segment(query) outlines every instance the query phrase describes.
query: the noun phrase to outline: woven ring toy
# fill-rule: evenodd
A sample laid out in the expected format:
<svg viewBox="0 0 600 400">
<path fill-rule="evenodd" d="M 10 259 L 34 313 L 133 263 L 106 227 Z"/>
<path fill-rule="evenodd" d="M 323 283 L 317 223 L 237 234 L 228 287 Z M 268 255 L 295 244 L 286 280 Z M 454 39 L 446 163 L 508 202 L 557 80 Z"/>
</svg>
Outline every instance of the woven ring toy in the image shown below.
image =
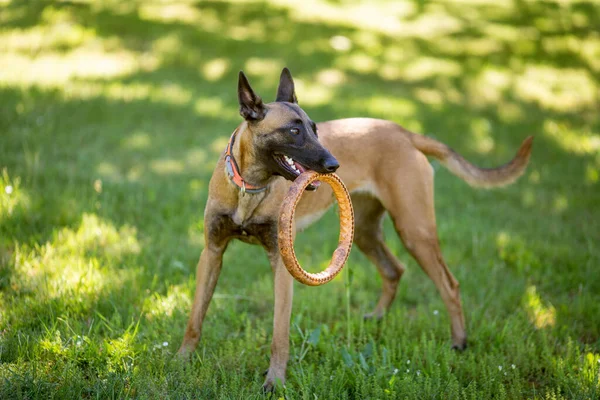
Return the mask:
<svg viewBox="0 0 600 400">
<path fill-rule="evenodd" d="M 279 217 L 278 232 L 278 243 L 281 256 L 286 267 L 294 278 L 305 285 L 314 286 L 322 285 L 333 279 L 341 270 L 347 261 L 352 245 L 354 230 L 354 215 L 349 193 L 340 178 L 335 174 L 321 174 L 314 171 L 306 171 L 296 178 L 283 201 Z M 328 183 L 332 188 L 339 205 L 340 227 L 339 242 L 328 267 L 323 271 L 316 273 L 309 273 L 301 267 L 295 255 L 293 239 L 293 225 L 296 207 L 306 187 L 317 180 Z"/>
</svg>

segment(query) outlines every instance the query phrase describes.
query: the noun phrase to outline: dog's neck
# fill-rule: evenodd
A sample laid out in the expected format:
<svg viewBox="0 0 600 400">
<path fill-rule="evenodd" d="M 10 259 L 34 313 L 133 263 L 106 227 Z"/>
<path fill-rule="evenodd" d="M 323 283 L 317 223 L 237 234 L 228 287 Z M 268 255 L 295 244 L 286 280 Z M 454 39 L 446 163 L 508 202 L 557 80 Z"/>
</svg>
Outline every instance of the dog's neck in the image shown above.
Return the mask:
<svg viewBox="0 0 600 400">
<path fill-rule="evenodd" d="M 229 182 L 237 192 L 237 206 L 232 216 L 233 221 L 238 225 L 243 226 L 245 222 L 251 219 L 256 209 L 269 192 L 269 185 L 274 177 L 267 172 L 263 166 L 256 162 L 256 156 L 252 142 L 252 133 L 246 121 L 238 127 L 232 150 L 232 155 L 238 166 L 241 177 L 247 183 L 257 187 L 268 187 L 265 191 L 257 193 L 245 193 L 232 182 Z"/>
<path fill-rule="evenodd" d="M 270 182 L 272 177 L 257 160 L 252 141 L 252 134 L 246 120 L 238 127 L 232 151 L 232 155 L 236 162 L 239 169 L 239 173 L 245 183 L 258 187 L 262 187 L 267 186 Z"/>
</svg>

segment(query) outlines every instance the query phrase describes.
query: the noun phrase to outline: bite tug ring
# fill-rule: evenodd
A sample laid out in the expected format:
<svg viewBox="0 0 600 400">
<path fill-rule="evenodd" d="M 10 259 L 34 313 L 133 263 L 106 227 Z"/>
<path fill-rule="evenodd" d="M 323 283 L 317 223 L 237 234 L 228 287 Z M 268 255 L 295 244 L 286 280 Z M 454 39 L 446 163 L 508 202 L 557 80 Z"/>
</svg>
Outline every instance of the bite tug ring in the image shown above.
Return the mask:
<svg viewBox="0 0 600 400">
<path fill-rule="evenodd" d="M 283 201 L 280 211 L 278 229 L 278 243 L 281 256 L 286 267 L 294 278 L 305 285 L 314 286 L 322 285 L 330 281 L 340 272 L 348 258 L 352 245 L 354 230 L 354 215 L 349 193 L 340 178 L 335 174 L 321 174 L 314 171 L 306 171 L 296 178 Z M 296 207 L 306 187 L 317 180 L 328 183 L 332 188 L 339 205 L 340 227 L 339 242 L 328 267 L 323 271 L 316 273 L 309 273 L 301 267 L 295 255 L 293 239 L 293 225 Z"/>
</svg>

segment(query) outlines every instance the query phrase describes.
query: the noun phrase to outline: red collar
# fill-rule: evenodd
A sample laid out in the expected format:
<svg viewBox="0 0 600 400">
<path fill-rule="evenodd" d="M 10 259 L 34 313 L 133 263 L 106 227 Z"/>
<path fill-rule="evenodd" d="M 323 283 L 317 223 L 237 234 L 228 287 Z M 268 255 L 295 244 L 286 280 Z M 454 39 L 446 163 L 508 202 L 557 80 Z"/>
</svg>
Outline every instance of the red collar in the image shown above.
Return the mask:
<svg viewBox="0 0 600 400">
<path fill-rule="evenodd" d="M 239 168 L 233 156 L 233 146 L 237 129 L 233 133 L 228 143 L 225 154 L 225 158 L 227 173 L 232 182 L 242 191 L 242 194 L 248 193 L 253 194 L 262 192 L 266 190 L 267 186 L 260 187 L 254 186 L 245 182 L 240 173 Z"/>
</svg>

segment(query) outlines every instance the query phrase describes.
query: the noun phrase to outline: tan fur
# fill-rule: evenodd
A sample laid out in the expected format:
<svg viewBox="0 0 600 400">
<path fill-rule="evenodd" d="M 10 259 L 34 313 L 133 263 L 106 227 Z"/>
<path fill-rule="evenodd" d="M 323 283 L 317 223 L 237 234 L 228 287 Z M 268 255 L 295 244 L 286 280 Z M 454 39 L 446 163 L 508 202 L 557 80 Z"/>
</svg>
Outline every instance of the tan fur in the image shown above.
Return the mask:
<svg viewBox="0 0 600 400">
<path fill-rule="evenodd" d="M 481 169 L 471 164 L 444 144 L 430 138 L 414 134 L 389 121 L 362 118 L 331 121 L 318 124 L 319 140 L 339 161 L 340 167 L 337 172 L 351 193 L 356 216 L 355 243 L 376 266 L 383 280 L 383 291 L 373 312 L 366 316 L 381 317 L 393 301 L 404 267 L 384 244 L 382 232 L 382 218 L 386 210 L 390 215 L 396 230 L 407 249 L 436 285 L 450 316 L 453 345 L 461 350 L 466 345 L 466 332 L 458 283 L 449 270 L 442 256 L 437 236 L 433 197 L 433 171 L 425 155 L 439 159 L 450 171 L 474 186 L 491 187 L 510 183 L 522 174 L 528 162 L 531 149 L 531 137 L 524 141 L 515 159 L 498 169 Z M 210 182 L 209 197 L 205 212 L 205 236 L 206 244 L 197 267 L 197 283 L 195 297 L 188 325 L 180 351 L 184 356 L 194 350 L 199 340 L 203 320 L 221 268 L 222 255 L 230 239 L 235 238 L 251 243 L 261 244 L 267 252 L 274 272 L 275 307 L 271 362 L 266 377 L 265 388 L 270 389 L 278 381 L 284 382 L 289 352 L 289 328 L 293 290 L 292 279 L 282 263 L 273 235 L 281 202 L 291 183 L 281 177 L 265 177 L 253 167 L 256 157 L 251 138 L 270 131 L 294 117 L 286 108 L 275 103 L 269 103 L 266 118 L 252 131 L 245 122 L 239 126 L 239 140 L 233 151 L 244 179 L 254 184 L 268 185 L 267 192 L 243 196 L 226 176 L 223 156 L 219 161 Z M 333 204 L 332 190 L 324 185 L 315 192 L 306 192 L 296 210 L 296 221 L 302 229 L 317 219 Z M 225 226 L 211 222 L 221 215 L 231 215 L 232 222 Z"/>
</svg>

